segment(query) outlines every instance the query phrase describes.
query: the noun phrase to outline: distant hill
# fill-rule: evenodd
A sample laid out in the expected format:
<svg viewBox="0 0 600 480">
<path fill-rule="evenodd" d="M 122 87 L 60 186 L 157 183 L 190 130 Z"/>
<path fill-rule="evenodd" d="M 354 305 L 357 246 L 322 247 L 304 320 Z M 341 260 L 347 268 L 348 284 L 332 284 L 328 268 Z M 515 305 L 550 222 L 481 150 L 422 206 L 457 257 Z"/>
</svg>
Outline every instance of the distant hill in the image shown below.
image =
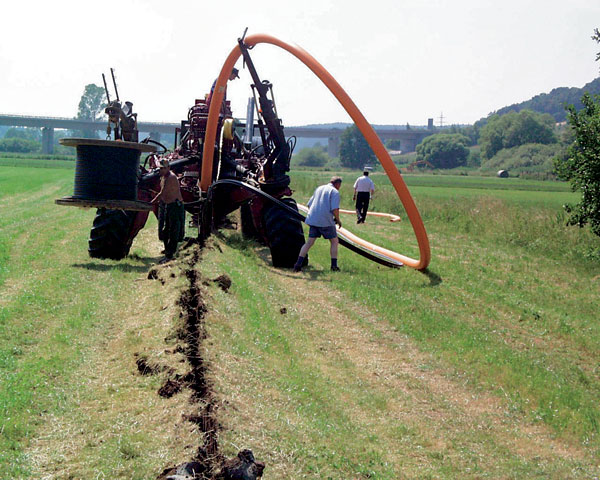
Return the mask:
<svg viewBox="0 0 600 480">
<path fill-rule="evenodd" d="M 513 111 L 517 112 L 524 109 L 527 109 L 542 113 L 547 113 L 553 116 L 558 123 L 566 120 L 566 116 L 565 105 L 573 104 L 579 110 L 582 106 L 580 100 L 584 92 L 592 94 L 600 94 L 600 76 L 581 88 L 571 87 L 562 87 L 556 88 L 547 93 L 543 93 L 535 96 L 529 100 L 498 109 L 495 113 L 502 115 Z"/>
</svg>

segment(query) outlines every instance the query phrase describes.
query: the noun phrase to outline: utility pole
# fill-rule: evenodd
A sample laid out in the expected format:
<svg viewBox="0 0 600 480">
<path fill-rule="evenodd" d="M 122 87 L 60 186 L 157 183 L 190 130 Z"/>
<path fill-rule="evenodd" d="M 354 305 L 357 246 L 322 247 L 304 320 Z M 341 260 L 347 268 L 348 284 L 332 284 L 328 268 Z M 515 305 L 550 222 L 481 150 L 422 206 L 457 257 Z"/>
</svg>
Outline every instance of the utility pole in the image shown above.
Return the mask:
<svg viewBox="0 0 600 480">
<path fill-rule="evenodd" d="M 440 114 L 439 121 L 439 125 L 441 129 L 443 127 L 443 123 L 444 119 L 443 112 L 441 112 Z"/>
</svg>

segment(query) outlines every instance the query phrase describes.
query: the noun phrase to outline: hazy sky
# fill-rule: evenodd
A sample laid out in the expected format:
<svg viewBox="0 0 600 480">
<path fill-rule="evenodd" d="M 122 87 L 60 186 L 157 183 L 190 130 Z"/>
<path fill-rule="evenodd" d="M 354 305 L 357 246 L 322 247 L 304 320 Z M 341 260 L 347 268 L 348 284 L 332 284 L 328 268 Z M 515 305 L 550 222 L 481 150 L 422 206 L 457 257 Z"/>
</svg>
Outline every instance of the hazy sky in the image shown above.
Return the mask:
<svg viewBox="0 0 600 480">
<path fill-rule="evenodd" d="M 138 0 L 104 1 L 66 0 L 44 1 L 19 0 L 1 3 L 2 23 L 0 30 L 0 113 L 74 117 L 85 84 L 102 85 L 101 73 L 115 67 L 121 99 L 132 100 L 140 120 L 176 122 L 186 117 L 188 106 L 206 93 L 244 28 L 249 26 L 249 33 L 267 33 L 305 48 L 338 80 L 372 124 L 426 124 L 427 118 L 445 116 L 444 123 L 471 123 L 499 108 L 560 86 L 581 87 L 599 75 L 600 63 L 593 61 L 600 46 L 590 39 L 594 28 L 600 27 L 600 0 L 338 0 L 178 1 Z M 309 70 L 285 52 L 269 45 L 259 45 L 251 52 L 260 75 L 274 84 L 277 107 L 285 125 L 349 121 L 349 117 Z M 229 84 L 228 93 L 236 116 L 244 117 L 249 90 L 249 74 L 242 69 L 241 79 Z"/>
</svg>

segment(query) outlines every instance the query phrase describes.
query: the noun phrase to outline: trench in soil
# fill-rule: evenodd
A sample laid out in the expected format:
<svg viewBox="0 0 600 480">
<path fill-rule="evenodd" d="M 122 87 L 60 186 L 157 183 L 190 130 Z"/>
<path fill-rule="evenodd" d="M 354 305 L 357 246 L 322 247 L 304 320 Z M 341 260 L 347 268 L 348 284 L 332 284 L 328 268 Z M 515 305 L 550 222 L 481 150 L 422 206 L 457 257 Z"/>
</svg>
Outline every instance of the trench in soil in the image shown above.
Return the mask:
<svg viewBox="0 0 600 480">
<path fill-rule="evenodd" d="M 187 462 L 175 467 L 167 467 L 156 479 L 161 480 L 177 474 L 184 476 L 191 473 L 190 478 L 233 480 L 241 479 L 253 480 L 261 477 L 264 464 L 255 460 L 250 450 L 241 450 L 236 458 L 227 459 L 219 452 L 218 437 L 220 427 L 217 417 L 217 401 L 207 374 L 209 367 L 202 353 L 203 343 L 207 337 L 206 326 L 204 320 L 207 309 L 202 297 L 202 281 L 196 267 L 201 258 L 201 246 L 195 245 L 191 256 L 184 264 L 187 283 L 177 302 L 180 309 L 181 325 L 177 332 L 178 343 L 177 350 L 184 354 L 190 366 L 189 372 L 183 375 L 170 375 L 157 393 L 161 396 L 168 397 L 176 394 L 184 388 L 192 390 L 191 402 L 194 406 L 193 413 L 183 415 L 184 419 L 197 425 L 202 435 L 202 440 L 194 458 Z M 225 290 L 232 284 L 225 274 L 212 281 Z M 145 364 L 138 364 L 138 369 L 147 368 Z"/>
</svg>

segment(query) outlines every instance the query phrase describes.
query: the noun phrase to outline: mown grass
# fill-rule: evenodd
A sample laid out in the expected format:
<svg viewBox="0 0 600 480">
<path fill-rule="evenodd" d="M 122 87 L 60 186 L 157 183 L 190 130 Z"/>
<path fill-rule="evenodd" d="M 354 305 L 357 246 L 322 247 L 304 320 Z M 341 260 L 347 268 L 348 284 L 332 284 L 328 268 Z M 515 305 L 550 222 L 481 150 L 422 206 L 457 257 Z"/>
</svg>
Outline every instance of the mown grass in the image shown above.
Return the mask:
<svg viewBox="0 0 600 480">
<path fill-rule="evenodd" d="M 69 169 L 75 169 L 75 163 L 74 159 L 70 160 L 63 159 L 37 158 L 23 157 L 25 158 L 5 157 L 0 156 L 0 166 L 15 167 L 30 167 L 37 168 L 60 169 L 64 168 Z"/>
<path fill-rule="evenodd" d="M 214 332 L 237 361 L 222 353 L 227 360 L 252 372 L 232 377 L 252 387 L 222 387 L 226 394 L 260 402 L 259 421 L 278 425 L 260 438 L 276 436 L 281 451 L 294 451 L 293 459 L 274 456 L 289 469 L 274 476 L 278 479 L 309 472 L 324 479 L 369 476 L 373 478 L 443 478 L 448 477 L 541 478 L 590 477 L 599 474 L 595 459 L 600 453 L 599 363 L 600 333 L 596 315 L 600 291 L 599 240 L 587 230 L 565 226 L 561 204 L 573 196 L 564 185 L 519 180 L 517 190 L 460 186 L 461 177 L 454 180 L 456 187 L 411 187 L 426 224 L 432 244 L 433 260 L 428 273 L 385 269 L 342 249 L 340 255 L 341 275 L 328 274 L 329 252 L 327 243 L 320 240 L 310 254 L 312 267 L 301 275 L 307 289 L 316 289 L 342 310 L 347 303 L 362 305 L 381 322 L 407 337 L 452 373 L 447 375 L 475 391 L 488 392 L 504 404 L 507 425 L 523 422 L 524 428 L 544 427 L 566 447 L 589 452 L 578 460 L 555 458 L 538 461 L 513 454 L 495 433 L 485 436 L 470 432 L 483 445 L 487 461 L 482 461 L 467 432 L 445 433 L 455 444 L 439 451 L 431 446 L 429 424 L 396 423 L 382 400 L 363 383 L 353 384 L 359 373 L 338 363 L 334 367 L 346 383 L 324 368 L 328 357 L 320 357 L 315 344 L 320 335 L 277 314 L 280 305 L 292 305 L 300 297 L 292 291 L 292 280 L 273 286 L 276 276 L 262 272 L 268 260 L 262 249 L 230 236 L 225 242 L 242 252 L 239 256 L 226 249 L 209 268 L 230 273 L 236 287 L 235 300 L 219 299 L 219 310 L 242 324 L 239 328 L 220 317 Z M 417 256 L 414 237 L 409 223 L 394 224 L 371 218 L 365 225 L 355 226 L 352 216 L 343 216 L 346 226 L 364 238 Z M 300 173 L 291 176 L 296 199 L 306 201 L 316 186 L 327 181 L 329 175 Z M 370 438 L 376 428 L 372 422 L 361 423 L 352 407 L 355 401 L 389 419 L 389 430 L 378 430 L 381 443 Z M 382 459 L 383 443 L 394 446 L 389 431 L 411 432 L 408 448 L 402 449 L 401 460 Z M 403 210 L 393 193 L 379 178 L 375 209 L 397 213 Z M 351 209 L 351 181 L 354 177 L 344 175 L 342 205 Z M 428 460 L 415 464 L 406 460 L 413 448 L 424 449 Z M 236 431 L 231 442 L 258 440 L 251 435 Z M 294 319 L 298 321 L 329 322 L 327 311 L 322 316 Z M 263 413 L 271 409 L 288 411 L 284 419 Z M 491 187 L 503 180 L 490 178 Z M 251 392 L 267 390 L 256 398 Z M 515 433 L 514 444 L 523 443 Z"/>
<path fill-rule="evenodd" d="M 595 402 L 600 388 L 597 369 L 600 333 L 596 319 L 599 296 L 600 241 L 587 230 L 564 226 L 565 216 L 554 196 L 562 196 L 558 191 L 528 192 L 524 195 L 548 197 L 544 202 L 532 201 L 516 196 L 506 201 L 497 191 L 482 193 L 466 202 L 461 196 L 464 191 L 442 197 L 439 188 L 413 190 L 431 238 L 433 259 L 430 269 L 441 283 L 429 288 L 422 288 L 423 280 L 418 274 L 406 277 L 410 284 L 403 287 L 404 275 L 371 266 L 363 260 L 345 253 L 343 262 L 350 274 L 338 277 L 339 288 L 376 309 L 383 317 L 420 342 L 425 349 L 437 352 L 459 368 L 468 370 L 491 388 L 504 388 L 520 407 L 528 403 L 536 406 L 529 410 L 532 417 L 545 422 L 562 432 L 571 432 L 584 441 L 598 438 L 600 414 Z M 353 230 L 367 239 L 416 255 L 410 224 L 394 225 L 375 219 Z M 377 195 L 385 197 L 381 203 L 395 213 L 401 208 L 385 185 Z M 520 181 L 525 190 L 541 182 Z M 347 188 L 343 193 L 347 207 L 350 196 Z M 326 252 L 321 251 L 323 265 L 327 265 Z M 565 352 L 559 356 L 554 355 L 556 347 Z M 399 296 L 389 297 L 389 291 L 397 291 Z M 489 179 L 499 184 L 503 179 Z"/>
<path fill-rule="evenodd" d="M 0 478 L 152 478 L 184 447 L 171 445 L 173 431 L 158 423 L 163 409 L 170 408 L 159 402 L 156 393 L 158 378 L 135 377 L 134 352 L 144 348 L 152 337 L 160 348 L 168 323 L 159 313 L 163 299 L 159 296 L 146 294 L 139 281 L 145 279 L 149 266 L 157 260 L 159 245 L 153 245 L 154 255 L 141 245 L 133 248 L 136 255 L 121 262 L 94 260 L 87 257 L 87 242 L 93 211 L 55 206 L 54 199 L 72 192 L 73 170 L 64 168 L 36 168 L 0 166 Z M 161 294 L 173 303 L 173 292 L 166 290 Z M 149 228 L 147 240 L 156 237 Z M 149 291 L 160 287 L 150 282 Z M 146 410 L 154 410 L 151 418 Z"/>
<path fill-rule="evenodd" d="M 268 478 L 593 478 L 598 475 L 599 326 L 597 322 L 600 270 L 598 239 L 585 230 L 565 226 L 560 204 L 573 196 L 563 184 L 517 181 L 513 190 L 501 178 L 469 183 L 471 177 L 454 177 L 439 185 L 436 177 L 406 176 L 431 238 L 433 261 L 427 274 L 408 269 L 388 270 L 342 249 L 340 255 L 341 274 L 330 274 L 327 244 L 320 239 L 310 254 L 311 267 L 302 275 L 270 268 L 267 250 L 231 232 L 214 240 L 219 247 L 205 250 L 200 268 L 209 278 L 225 272 L 234 280 L 230 294 L 208 286 L 209 342 L 204 349 L 211 358 L 211 374 L 220 394 L 221 448 L 230 455 L 247 446 L 268 463 Z M 196 446 L 185 427 L 170 424 L 188 405 L 181 394 L 168 401 L 156 397 L 159 378 L 134 376 L 133 352 L 146 351 L 157 357 L 164 356 L 163 340 L 172 322 L 176 277 L 169 288 L 144 278 L 159 249 L 151 225 L 135 243 L 135 257 L 119 262 L 90 260 L 85 249 L 92 213 L 53 205 L 53 199 L 71 192 L 73 170 L 0 166 L 0 478 L 48 477 L 53 478 L 154 478 L 166 464 L 182 461 Z M 405 216 L 399 225 L 373 219 L 356 228 L 352 216 L 344 216 L 345 225 L 368 240 L 417 256 L 414 236 Z M 303 202 L 328 175 L 302 172 L 291 175 L 296 198 Z M 373 209 L 402 213 L 403 209 L 382 176 L 375 176 L 378 190 Z M 351 209 L 352 174 L 344 174 L 342 205 Z M 467 405 L 477 398 L 480 412 Z"/>
<path fill-rule="evenodd" d="M 580 345 L 560 346 L 572 355 L 550 360 L 547 348 L 534 342 L 540 332 L 532 312 L 486 297 L 474 302 L 468 287 L 445 285 L 456 278 L 427 277 L 412 271 L 389 271 L 342 252 L 343 274 L 328 273 L 328 250 L 317 243 L 307 272 L 297 276 L 269 268 L 266 250 L 227 234 L 217 248 L 205 253 L 201 268 L 208 277 L 227 272 L 233 283 L 229 295 L 213 289 L 207 318 L 217 386 L 229 406 L 220 413 L 225 419 L 223 446 L 229 454 L 246 445 L 268 464 L 271 478 L 482 478 L 585 478 L 596 471 L 597 438 L 592 425 L 581 420 L 596 415 L 597 384 L 581 383 L 581 376 L 568 366 L 575 358 Z M 490 392 L 503 406 L 494 417 L 495 407 L 475 418 L 443 387 L 431 393 L 421 379 L 440 367 L 467 399 Z M 587 454 L 528 453 L 528 429 L 550 424 L 552 433 L 534 433 L 536 443 L 560 435 L 563 448 L 577 450 L 593 446 Z M 525 332 L 512 332 L 503 315 L 493 315 L 486 303 L 492 301 L 506 309 L 515 308 L 522 313 Z M 408 346 L 395 343 L 403 334 L 431 356 L 413 365 L 404 356 Z M 392 351 L 392 357 L 380 356 L 386 344 Z M 551 401 L 552 414 L 563 418 L 544 417 Z M 349 338 L 346 329 L 362 331 Z M 378 370 L 386 359 L 389 369 Z M 389 383 L 398 376 L 396 387 Z M 406 368 L 416 371 L 406 376 Z"/>
</svg>

